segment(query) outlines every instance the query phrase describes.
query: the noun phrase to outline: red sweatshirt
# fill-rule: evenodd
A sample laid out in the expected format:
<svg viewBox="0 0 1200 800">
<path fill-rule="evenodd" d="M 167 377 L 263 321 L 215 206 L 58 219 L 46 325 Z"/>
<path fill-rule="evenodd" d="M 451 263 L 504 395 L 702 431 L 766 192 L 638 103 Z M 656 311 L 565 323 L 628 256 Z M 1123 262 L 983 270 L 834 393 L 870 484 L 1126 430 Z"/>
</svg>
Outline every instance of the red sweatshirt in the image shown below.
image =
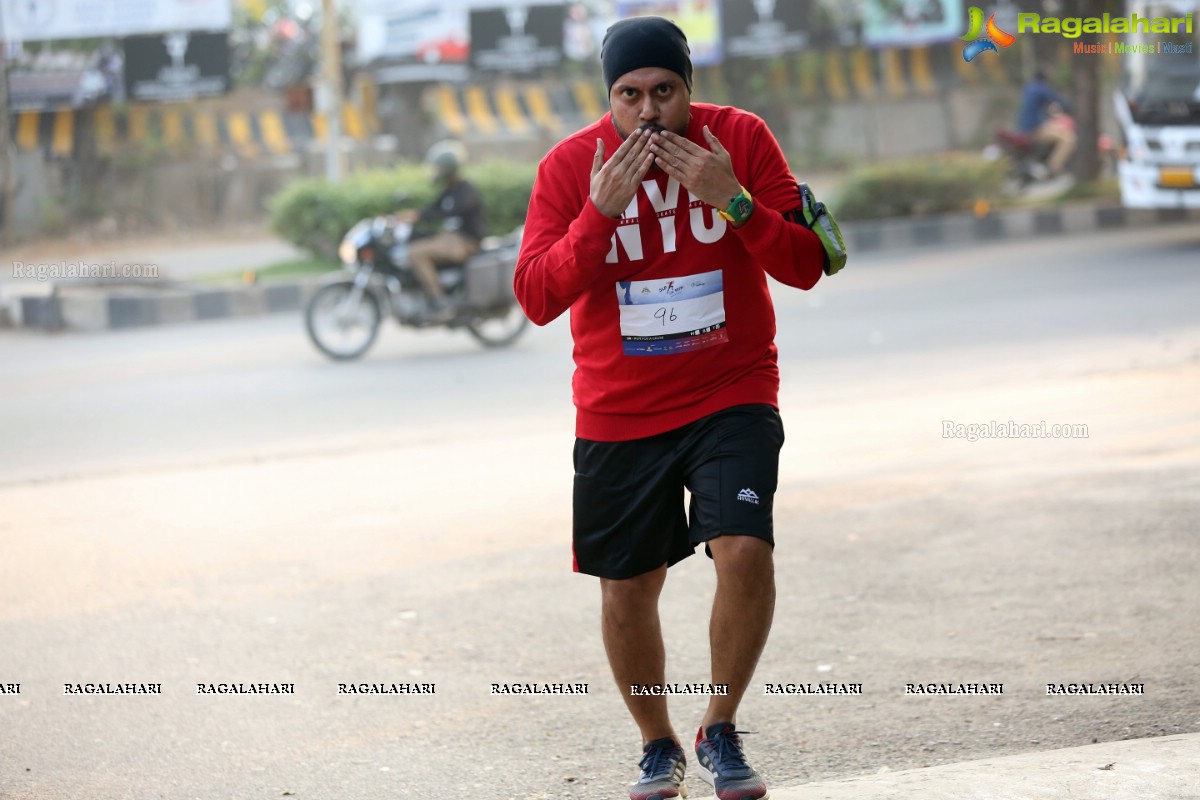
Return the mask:
<svg viewBox="0 0 1200 800">
<path fill-rule="evenodd" d="M 774 313 L 765 275 L 804 290 L 814 286 L 822 273 L 824 253 L 818 236 L 781 216 L 801 205 L 796 183 L 777 143 L 762 119 L 738 109 L 693 103 L 686 137 L 708 149 L 702 130 L 706 123 L 731 156 L 735 175 L 755 200 L 755 211 L 738 230 L 659 169 L 653 167 L 621 219 L 606 217 L 590 201 L 590 174 L 598 136 L 610 156 L 622 142 L 609 115 L 557 144 L 539 164 L 514 280 L 517 298 L 532 322 L 544 326 L 570 307 L 576 369 L 573 382 L 577 437 L 601 441 L 623 441 L 662 433 L 731 406 L 748 403 L 776 404 L 779 384 Z"/>
</svg>

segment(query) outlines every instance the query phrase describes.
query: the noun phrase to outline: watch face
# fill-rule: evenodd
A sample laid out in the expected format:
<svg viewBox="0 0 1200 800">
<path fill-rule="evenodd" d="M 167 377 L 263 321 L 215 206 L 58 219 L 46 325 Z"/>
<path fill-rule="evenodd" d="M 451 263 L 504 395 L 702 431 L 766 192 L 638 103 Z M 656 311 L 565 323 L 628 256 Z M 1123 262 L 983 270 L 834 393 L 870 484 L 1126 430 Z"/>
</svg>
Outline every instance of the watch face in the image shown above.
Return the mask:
<svg viewBox="0 0 1200 800">
<path fill-rule="evenodd" d="M 728 208 L 724 211 L 719 212 L 720 216 L 736 224 L 746 219 L 752 211 L 753 206 L 752 199 L 743 191 L 743 193 L 732 199 Z"/>
<path fill-rule="evenodd" d="M 729 206 L 723 210 L 718 209 L 717 212 L 719 216 L 735 224 L 739 224 L 749 216 L 753 209 L 753 201 L 748 192 L 743 188 L 740 194 L 731 199 Z"/>
</svg>

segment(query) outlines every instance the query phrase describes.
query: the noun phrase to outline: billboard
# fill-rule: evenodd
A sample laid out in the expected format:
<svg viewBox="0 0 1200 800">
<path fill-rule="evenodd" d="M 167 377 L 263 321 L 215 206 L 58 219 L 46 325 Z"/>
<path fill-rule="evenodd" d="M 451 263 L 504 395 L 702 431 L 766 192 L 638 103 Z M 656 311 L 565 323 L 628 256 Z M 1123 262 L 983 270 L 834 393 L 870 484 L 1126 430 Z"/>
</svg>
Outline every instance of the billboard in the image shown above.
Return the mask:
<svg viewBox="0 0 1200 800">
<path fill-rule="evenodd" d="M 511 3 L 503 7 L 471 10 L 470 15 L 470 61 L 475 70 L 486 71 L 528 72 L 539 68 L 558 67 L 563 60 L 565 11 L 563 5 L 530 5 Z"/>
<path fill-rule="evenodd" d="M 386 62 L 388 66 L 377 71 L 376 78 L 381 81 L 465 80 L 468 74 L 469 46 L 469 8 L 460 0 L 410 0 L 401 5 L 380 0 L 366 0 L 358 5 L 357 58 L 363 64 Z"/>
<path fill-rule="evenodd" d="M 784 0 L 725 0 L 724 21 L 727 54 L 731 57 L 750 58 L 766 58 L 802 50 L 809 46 L 809 31 L 814 30 L 809 18 L 816 9 L 816 3 L 801 3 Z"/>
<path fill-rule="evenodd" d="M 724 55 L 722 47 L 720 9 L 719 0 L 619 0 L 616 9 L 618 18 L 652 15 L 665 17 L 675 22 L 687 36 L 693 64 L 697 66 L 712 66 L 722 62 Z"/>
<path fill-rule="evenodd" d="M 914 47 L 956 39 L 966 33 L 966 22 L 963 12 L 963 3 L 958 0 L 922 0 L 918 2 L 891 2 L 887 0 L 868 0 L 863 7 L 863 40 L 867 45 L 875 47 Z"/>
<path fill-rule="evenodd" d="M 45 49 L 39 51 L 11 43 L 9 48 L 9 107 L 14 111 L 42 111 L 84 107 L 110 102 L 124 101 L 123 56 L 118 42 L 104 40 L 95 48 L 86 50 L 52 51 Z"/>
<path fill-rule="evenodd" d="M 226 93 L 230 87 L 230 54 L 227 34 L 223 32 L 204 33 L 176 33 L 127 37 L 124 41 L 124 77 L 127 98 L 136 101 L 176 101 Z"/>
<path fill-rule="evenodd" d="M 10 41 L 36 41 L 87 38 L 119 37 L 145 33 L 160 33 L 175 30 L 228 30 L 232 24 L 231 0 L 0 0 L 0 38 Z"/>
</svg>

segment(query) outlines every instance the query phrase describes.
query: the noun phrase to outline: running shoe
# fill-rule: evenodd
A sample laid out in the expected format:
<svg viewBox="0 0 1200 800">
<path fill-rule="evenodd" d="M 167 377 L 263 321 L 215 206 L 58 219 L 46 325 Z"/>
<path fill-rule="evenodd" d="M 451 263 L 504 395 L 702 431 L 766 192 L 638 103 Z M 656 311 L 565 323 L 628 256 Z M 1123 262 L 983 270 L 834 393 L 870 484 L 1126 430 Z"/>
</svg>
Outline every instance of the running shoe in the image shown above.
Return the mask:
<svg viewBox="0 0 1200 800">
<path fill-rule="evenodd" d="M 672 798 L 686 798 L 687 794 L 684 782 L 686 764 L 684 749 L 673 739 L 668 737 L 655 740 L 644 745 L 643 755 L 639 764 L 641 775 L 638 781 L 630 785 L 630 800 L 668 800 Z"/>
<path fill-rule="evenodd" d="M 706 729 L 700 728 L 697 735 L 696 749 L 701 777 L 713 786 L 718 800 L 768 800 L 769 796 L 765 783 L 749 765 L 743 752 L 739 734 L 747 732 L 735 730 L 732 723 L 715 723 Z"/>
</svg>

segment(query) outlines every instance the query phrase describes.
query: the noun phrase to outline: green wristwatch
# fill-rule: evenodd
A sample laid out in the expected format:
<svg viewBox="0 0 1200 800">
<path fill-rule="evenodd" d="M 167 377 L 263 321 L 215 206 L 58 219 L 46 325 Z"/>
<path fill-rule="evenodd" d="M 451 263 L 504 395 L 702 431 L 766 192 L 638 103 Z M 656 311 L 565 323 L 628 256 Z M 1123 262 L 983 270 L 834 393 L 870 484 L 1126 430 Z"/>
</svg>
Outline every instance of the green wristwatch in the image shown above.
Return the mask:
<svg viewBox="0 0 1200 800">
<path fill-rule="evenodd" d="M 739 226 L 749 218 L 754 208 L 753 198 L 745 188 L 741 187 L 740 193 L 731 199 L 729 206 L 724 210 L 717 210 L 720 216 L 734 225 Z"/>
</svg>

